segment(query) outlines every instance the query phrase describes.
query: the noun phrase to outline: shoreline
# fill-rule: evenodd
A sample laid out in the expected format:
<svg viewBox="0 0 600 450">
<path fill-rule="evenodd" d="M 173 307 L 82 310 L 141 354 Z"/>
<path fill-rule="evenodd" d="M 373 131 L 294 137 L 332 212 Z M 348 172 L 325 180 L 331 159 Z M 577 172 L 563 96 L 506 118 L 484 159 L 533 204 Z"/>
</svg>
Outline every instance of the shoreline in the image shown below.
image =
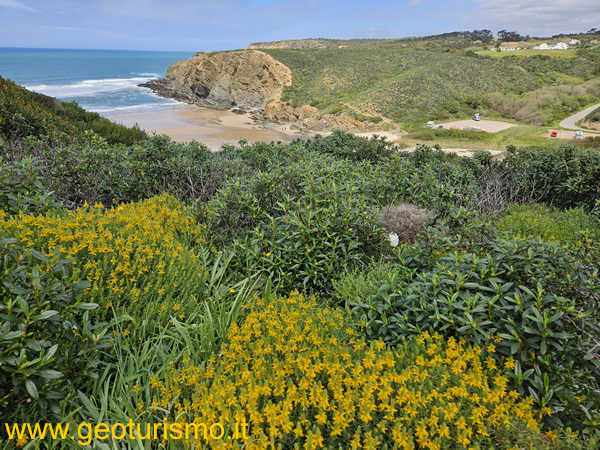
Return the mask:
<svg viewBox="0 0 600 450">
<path fill-rule="evenodd" d="M 150 134 L 165 134 L 177 142 L 187 142 L 195 140 L 214 151 L 219 150 L 222 145 L 237 145 L 241 139 L 250 142 L 289 142 L 298 138 L 310 138 L 317 135 L 328 136 L 332 132 L 304 132 L 293 130 L 289 124 L 279 124 L 271 122 L 259 122 L 253 119 L 251 113 L 235 113 L 230 110 L 218 110 L 187 104 L 183 104 L 175 107 L 156 111 L 146 112 L 112 114 L 108 113 L 101 115 L 114 122 L 128 126 L 137 125 Z M 370 137 L 374 135 L 383 136 L 393 142 L 401 138 L 398 134 L 382 131 L 383 132 L 354 133 L 359 136 Z"/>
</svg>

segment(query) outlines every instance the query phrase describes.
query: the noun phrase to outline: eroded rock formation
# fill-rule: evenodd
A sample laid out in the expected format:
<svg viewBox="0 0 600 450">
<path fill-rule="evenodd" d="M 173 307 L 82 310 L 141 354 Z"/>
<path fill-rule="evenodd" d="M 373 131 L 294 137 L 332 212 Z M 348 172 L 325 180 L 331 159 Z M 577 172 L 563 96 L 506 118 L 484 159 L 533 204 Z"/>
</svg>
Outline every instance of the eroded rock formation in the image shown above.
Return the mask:
<svg viewBox="0 0 600 450">
<path fill-rule="evenodd" d="M 284 86 L 291 83 L 291 72 L 287 67 L 263 52 L 249 50 L 243 51 L 216 53 L 197 53 L 190 59 L 174 63 L 167 71 L 165 79 L 151 81 L 143 85 L 150 88 L 163 97 L 174 98 L 181 101 L 207 106 L 225 108 L 237 107 L 262 113 L 267 103 L 280 98 Z"/>
</svg>

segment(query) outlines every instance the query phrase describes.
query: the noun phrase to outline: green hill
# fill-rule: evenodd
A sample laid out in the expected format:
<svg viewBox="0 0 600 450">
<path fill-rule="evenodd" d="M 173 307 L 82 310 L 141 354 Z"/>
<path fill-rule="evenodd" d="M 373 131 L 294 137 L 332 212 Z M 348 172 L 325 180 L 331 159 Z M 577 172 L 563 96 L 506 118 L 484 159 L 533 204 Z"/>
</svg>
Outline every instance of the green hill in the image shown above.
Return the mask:
<svg viewBox="0 0 600 450">
<path fill-rule="evenodd" d="M 502 57 L 484 56 L 475 53 L 490 46 L 451 34 L 443 37 L 388 40 L 324 40 L 282 41 L 276 45 L 289 48 L 263 48 L 265 52 L 284 64 L 292 70 L 292 85 L 285 89 L 282 99 L 291 101 L 294 106 L 309 104 L 329 113 L 345 112 L 358 117 L 383 115 L 399 123 L 421 124 L 425 120 L 468 116 L 477 111 L 493 116 L 517 120 L 538 125 L 548 124 L 600 99 L 599 85 L 593 81 L 600 81 L 600 50 L 591 48 L 563 51 L 572 57 L 554 57 L 551 50 L 542 55 L 532 50 L 519 51 L 519 55 Z M 579 88 L 568 92 L 565 88 L 551 94 L 560 96 L 555 103 L 546 104 L 537 100 L 549 94 L 548 89 L 562 86 Z M 268 47 L 268 43 L 252 44 L 254 49 L 263 44 Z M 514 102 L 526 96 L 527 102 Z"/>
</svg>

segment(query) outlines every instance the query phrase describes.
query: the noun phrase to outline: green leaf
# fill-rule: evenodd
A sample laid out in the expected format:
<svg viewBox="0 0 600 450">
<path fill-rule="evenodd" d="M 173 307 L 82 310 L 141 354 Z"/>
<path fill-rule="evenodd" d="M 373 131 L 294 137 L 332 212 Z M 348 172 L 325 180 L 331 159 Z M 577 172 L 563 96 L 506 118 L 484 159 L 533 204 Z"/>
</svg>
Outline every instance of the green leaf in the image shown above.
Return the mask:
<svg viewBox="0 0 600 450">
<path fill-rule="evenodd" d="M 28 379 L 25 383 L 26 389 L 30 396 L 36 400 L 38 400 L 39 396 L 37 388 L 33 381 L 32 381 Z"/>
<path fill-rule="evenodd" d="M 76 308 L 84 310 L 92 310 L 97 308 L 98 306 L 98 304 L 94 303 L 82 303 L 75 305 L 75 309 Z"/>
<path fill-rule="evenodd" d="M 38 315 L 34 315 L 31 317 L 31 321 L 34 322 L 47 319 L 51 317 L 55 316 L 59 314 L 58 311 L 52 310 L 48 310 Z"/>
<path fill-rule="evenodd" d="M 30 253 L 37 259 L 45 263 L 50 264 L 51 262 L 49 258 L 41 252 L 38 251 L 34 249 L 29 249 Z"/>
<path fill-rule="evenodd" d="M 60 378 L 64 376 L 64 374 L 58 371 L 54 370 L 40 370 L 42 371 L 38 371 L 38 375 L 42 376 L 43 378 L 48 380 L 51 379 L 56 379 Z"/>
</svg>

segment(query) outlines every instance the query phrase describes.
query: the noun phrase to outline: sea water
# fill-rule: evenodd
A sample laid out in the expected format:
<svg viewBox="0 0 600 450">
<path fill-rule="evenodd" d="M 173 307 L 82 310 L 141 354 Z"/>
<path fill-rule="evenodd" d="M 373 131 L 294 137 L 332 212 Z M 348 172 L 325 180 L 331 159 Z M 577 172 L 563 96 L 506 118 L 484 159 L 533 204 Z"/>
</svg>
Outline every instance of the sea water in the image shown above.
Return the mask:
<svg viewBox="0 0 600 450">
<path fill-rule="evenodd" d="M 173 108 L 183 104 L 174 100 L 160 97 L 148 89 L 137 85 L 158 78 L 164 78 L 168 67 L 176 61 L 190 58 L 194 54 L 190 52 L 161 52 L 110 50 L 40 49 L 0 48 L 0 76 L 7 78 L 30 90 L 48 95 L 67 102 L 75 101 L 85 109 L 109 116 L 116 114 L 157 111 Z"/>
</svg>

